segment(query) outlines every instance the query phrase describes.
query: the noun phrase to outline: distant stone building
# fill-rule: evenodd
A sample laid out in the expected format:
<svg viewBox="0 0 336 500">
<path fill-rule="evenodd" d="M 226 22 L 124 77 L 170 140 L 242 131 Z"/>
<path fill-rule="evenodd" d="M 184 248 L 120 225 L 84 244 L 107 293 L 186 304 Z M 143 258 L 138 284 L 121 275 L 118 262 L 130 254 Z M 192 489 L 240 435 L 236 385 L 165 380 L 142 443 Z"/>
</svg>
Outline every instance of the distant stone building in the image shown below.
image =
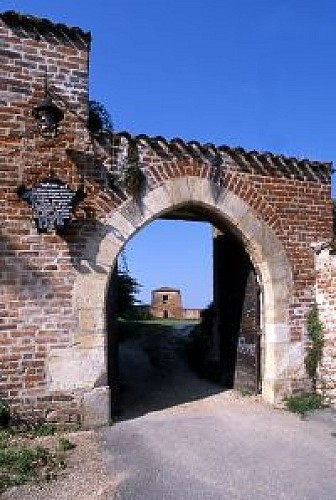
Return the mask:
<svg viewBox="0 0 336 500">
<path fill-rule="evenodd" d="M 201 318 L 201 309 L 193 308 L 189 308 L 187 309 L 183 309 L 183 319 L 186 320 L 200 320 Z"/>
<path fill-rule="evenodd" d="M 183 309 L 182 303 L 181 290 L 169 287 L 162 287 L 152 291 L 152 296 L 150 308 L 150 315 L 155 318 L 167 318 L 195 320 L 200 319 L 200 309 Z"/>
<path fill-rule="evenodd" d="M 151 306 L 150 311 L 152 316 L 158 318 L 170 318 L 183 319 L 183 312 L 181 294 L 180 290 L 174 288 L 166 287 L 162 287 L 152 291 L 152 295 Z"/>
</svg>

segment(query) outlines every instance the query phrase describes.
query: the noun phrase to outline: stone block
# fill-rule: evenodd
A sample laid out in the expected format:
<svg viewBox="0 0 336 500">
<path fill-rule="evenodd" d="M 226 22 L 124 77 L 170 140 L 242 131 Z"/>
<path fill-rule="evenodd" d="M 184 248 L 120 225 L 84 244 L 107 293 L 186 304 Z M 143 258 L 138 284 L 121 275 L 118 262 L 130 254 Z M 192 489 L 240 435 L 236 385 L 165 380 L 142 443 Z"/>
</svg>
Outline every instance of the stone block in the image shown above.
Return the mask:
<svg viewBox="0 0 336 500">
<path fill-rule="evenodd" d="M 83 426 L 89 428 L 96 427 L 109 424 L 111 420 L 110 409 L 110 390 L 108 386 L 103 387 L 98 387 L 84 393 L 83 398 Z"/>
<path fill-rule="evenodd" d="M 106 373 L 105 350 L 104 345 L 97 345 L 90 348 L 84 348 L 80 344 L 66 349 L 51 349 L 48 359 L 47 385 L 49 390 L 72 391 L 76 389 L 87 388 L 102 385 L 106 382 Z"/>
<path fill-rule="evenodd" d="M 166 182 L 165 185 L 170 200 L 170 204 L 172 208 L 179 205 L 184 204 L 189 202 L 191 198 L 189 186 L 188 182 L 187 177 L 179 177 L 181 178 L 176 178 Z"/>
</svg>

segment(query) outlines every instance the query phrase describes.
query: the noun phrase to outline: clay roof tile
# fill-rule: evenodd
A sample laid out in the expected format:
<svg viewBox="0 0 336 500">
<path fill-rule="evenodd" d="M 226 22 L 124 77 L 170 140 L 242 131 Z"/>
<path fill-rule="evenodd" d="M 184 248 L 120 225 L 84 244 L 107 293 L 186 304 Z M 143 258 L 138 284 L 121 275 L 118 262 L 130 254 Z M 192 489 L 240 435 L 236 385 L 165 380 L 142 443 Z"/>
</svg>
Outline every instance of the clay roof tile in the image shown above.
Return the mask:
<svg viewBox="0 0 336 500">
<path fill-rule="evenodd" d="M 52 22 L 48 19 L 38 17 L 24 14 L 14 11 L 6 11 L 0 14 L 0 20 L 21 38 L 27 38 L 29 37 L 40 40 L 44 40 L 56 44 L 60 42 L 69 45 L 74 45 L 81 48 L 90 48 L 91 38 L 91 32 L 85 32 L 77 27 L 70 27 L 64 24 Z"/>
</svg>

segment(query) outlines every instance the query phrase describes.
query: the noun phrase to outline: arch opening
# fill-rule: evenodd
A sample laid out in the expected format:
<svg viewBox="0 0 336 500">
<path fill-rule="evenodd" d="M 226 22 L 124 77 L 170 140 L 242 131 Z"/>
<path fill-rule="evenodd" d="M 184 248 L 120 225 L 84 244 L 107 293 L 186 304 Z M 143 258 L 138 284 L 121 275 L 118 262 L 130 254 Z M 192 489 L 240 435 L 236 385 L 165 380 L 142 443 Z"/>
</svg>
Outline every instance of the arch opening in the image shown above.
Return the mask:
<svg viewBox="0 0 336 500">
<path fill-rule="evenodd" d="M 91 335 L 100 339 L 100 359 L 95 368 L 94 389 L 106 390 L 106 401 L 110 399 L 106 376 L 107 352 L 106 346 L 108 326 L 106 322 L 106 305 L 108 301 L 110 280 L 119 253 L 131 237 L 153 220 L 168 217 L 187 218 L 188 214 L 197 219 L 210 221 L 222 233 L 227 233 L 244 251 L 255 272 L 262 299 L 262 306 L 260 314 L 260 326 L 262 342 L 263 360 L 261 373 L 263 398 L 271 402 L 280 398 L 288 388 L 289 324 L 289 307 L 292 285 L 291 269 L 280 241 L 273 230 L 265 221 L 261 220 L 245 202 L 227 189 L 214 195 L 215 187 L 207 179 L 193 178 L 180 178 L 170 180 L 145 194 L 139 207 L 131 200 L 126 201 L 119 209 L 110 214 L 104 222 L 104 231 L 98 228 L 96 234 L 91 237 L 95 241 L 94 252 L 89 242 L 83 254 L 84 260 L 91 265 L 93 271 L 84 276 L 79 276 L 76 288 L 77 292 L 76 304 L 80 319 L 82 312 L 94 309 L 97 320 L 91 329 Z M 88 287 L 97 289 L 95 296 L 88 305 L 83 298 Z M 105 271 L 96 273 L 92 263 Z"/>
<path fill-rule="evenodd" d="M 131 416 L 143 414 L 147 410 L 197 399 L 228 389 L 236 388 L 245 393 L 258 394 L 261 388 L 261 362 L 260 290 L 256 272 L 242 241 L 227 226 L 221 230 L 212 226 L 210 258 L 213 262 L 212 269 L 214 285 L 209 307 L 202 311 L 200 325 L 190 324 L 188 310 L 182 308 L 180 289 L 164 287 L 152 290 L 152 302 L 150 306 L 142 306 L 140 317 L 135 307 L 131 313 L 127 311 L 123 318 L 118 320 L 114 303 L 107 304 L 107 319 L 110 324 L 108 356 L 113 360 L 109 364 L 109 384 L 116 391 L 113 399 L 116 410 L 113 415 Z M 213 222 L 207 211 L 197 212 L 192 205 L 185 205 L 163 215 L 164 220 Z M 121 280 L 118 273 L 111 278 L 110 290 Z M 146 309 L 151 318 L 145 322 L 142 315 Z M 156 243 L 155 253 L 161 253 L 162 247 Z M 164 322 L 169 318 L 180 322 L 175 324 Z M 192 249 L 189 249 L 188 260 L 192 259 Z M 189 394 L 180 385 L 189 387 Z M 169 279 L 175 279 L 173 270 Z M 113 293 L 114 300 L 118 300 L 117 294 Z M 170 232 L 169 238 L 175 238 Z M 176 254 L 175 262 L 180 258 Z M 190 369 L 190 363 L 196 373 Z M 200 386 L 195 390 L 196 383 Z"/>
</svg>

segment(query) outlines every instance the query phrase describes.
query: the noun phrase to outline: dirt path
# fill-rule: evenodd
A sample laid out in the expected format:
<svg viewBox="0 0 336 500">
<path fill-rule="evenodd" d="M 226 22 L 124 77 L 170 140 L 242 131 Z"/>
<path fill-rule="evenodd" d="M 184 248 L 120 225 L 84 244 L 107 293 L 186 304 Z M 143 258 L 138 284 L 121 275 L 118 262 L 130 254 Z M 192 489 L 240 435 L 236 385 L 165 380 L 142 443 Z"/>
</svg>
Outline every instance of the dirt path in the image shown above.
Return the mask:
<svg viewBox="0 0 336 500">
<path fill-rule="evenodd" d="M 121 406 L 117 420 L 124 420 L 137 417 L 155 411 L 191 401 L 198 400 L 208 396 L 222 392 L 222 387 L 214 383 L 199 378 L 189 367 L 183 355 L 183 350 L 185 346 L 185 341 L 194 325 L 181 323 L 167 327 L 157 326 L 155 331 L 150 328 L 142 330 L 140 335 L 133 337 L 120 345 L 120 375 L 122 384 L 121 401 Z"/>
<path fill-rule="evenodd" d="M 4 493 L 1 498 L 11 500 L 70 500 L 78 498 L 82 500 L 101 499 L 113 499 L 113 494 L 121 478 L 116 474 L 112 474 L 107 470 L 101 453 L 100 444 L 97 440 L 97 435 L 95 431 L 82 431 L 66 435 L 77 446 L 74 450 L 67 453 L 67 458 L 68 466 L 64 471 L 60 472 L 57 478 L 49 482 L 45 482 L 36 484 L 28 484 L 21 486 L 12 488 Z M 40 446 L 48 446 L 53 438 L 49 437 L 39 439 Z"/>
</svg>

